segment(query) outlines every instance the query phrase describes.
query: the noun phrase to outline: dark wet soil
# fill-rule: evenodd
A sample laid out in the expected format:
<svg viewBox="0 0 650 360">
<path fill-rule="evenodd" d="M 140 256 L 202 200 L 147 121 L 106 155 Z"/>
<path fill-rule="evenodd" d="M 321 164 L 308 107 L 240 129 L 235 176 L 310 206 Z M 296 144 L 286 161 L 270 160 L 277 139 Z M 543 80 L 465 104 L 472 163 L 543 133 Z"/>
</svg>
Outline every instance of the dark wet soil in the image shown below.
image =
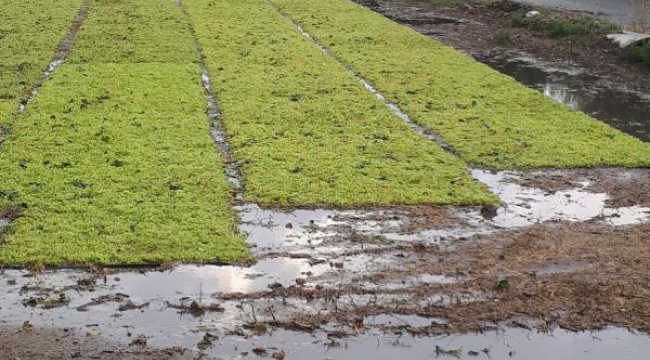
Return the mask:
<svg viewBox="0 0 650 360">
<path fill-rule="evenodd" d="M 23 213 L 24 209 L 22 209 L 14 207 L 8 207 L 4 208 L 0 208 L 0 219 L 3 219 L 7 221 L 7 222 L 11 222 L 21 217 Z"/>
<path fill-rule="evenodd" d="M 81 26 L 85 20 L 87 16 L 91 0 L 84 0 L 79 11 L 72 24 L 68 34 L 59 45 L 55 56 L 54 61 L 61 61 L 65 60 L 72 49 L 78 33 Z"/>
<path fill-rule="evenodd" d="M 547 96 L 575 110 L 584 112 L 611 125 L 620 130 L 645 141 L 650 141 L 650 94 L 646 92 L 639 92 L 631 89 L 626 85 L 609 79 L 593 75 L 576 63 L 555 63 L 541 62 L 535 59 L 510 51 L 505 51 L 501 54 L 486 56 L 476 55 L 477 60 L 481 61 L 499 71 L 513 77 L 522 83 L 541 92 Z"/>
<path fill-rule="evenodd" d="M 480 297 L 477 301 L 458 302 L 447 306 L 435 305 L 424 308 L 428 316 L 440 316 L 449 320 L 447 327 L 464 330 L 473 322 L 478 326 L 482 323 L 500 323 L 524 315 L 535 320 L 533 325 L 544 331 L 555 326 L 576 330 L 595 329 L 616 325 L 649 332 L 650 309 L 645 300 L 650 294 L 648 265 L 650 261 L 650 227 L 646 225 L 618 228 L 605 227 L 593 224 L 559 224 L 555 226 L 537 226 L 498 234 L 478 235 L 470 241 L 443 255 L 444 261 L 424 264 L 418 269 L 446 274 L 462 274 L 468 279 L 443 288 L 443 292 L 455 297 Z"/>
<path fill-rule="evenodd" d="M 96 334 L 96 330 L 89 328 L 84 334 L 70 329 L 44 328 L 36 328 L 27 321 L 20 327 L 0 327 L 0 358 L 8 360 L 66 360 L 70 359 L 91 360 L 181 360 L 208 359 L 208 358 L 192 351 L 179 348 L 157 349 L 146 349 L 146 339 L 135 337 L 131 345 L 122 346 L 107 340 Z"/>
</svg>

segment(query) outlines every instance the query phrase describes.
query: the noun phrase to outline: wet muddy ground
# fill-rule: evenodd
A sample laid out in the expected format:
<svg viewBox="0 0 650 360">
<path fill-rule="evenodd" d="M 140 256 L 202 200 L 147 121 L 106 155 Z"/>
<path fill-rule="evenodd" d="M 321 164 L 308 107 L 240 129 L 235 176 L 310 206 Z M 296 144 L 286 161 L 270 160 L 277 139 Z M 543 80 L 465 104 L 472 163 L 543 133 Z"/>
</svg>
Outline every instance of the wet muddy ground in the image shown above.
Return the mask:
<svg viewBox="0 0 650 360">
<path fill-rule="evenodd" d="M 650 313 L 650 169 L 589 169 L 492 172 L 473 168 L 470 173 L 501 197 L 503 204 L 500 208 L 416 207 L 346 210 L 317 209 L 281 210 L 263 209 L 238 199 L 236 209 L 258 263 L 251 266 L 228 266 L 168 264 L 159 268 L 3 269 L 0 273 L 0 359 L 197 359 L 201 358 L 354 359 L 369 355 L 377 359 L 418 358 L 553 359 L 637 359 L 650 350 L 648 318 Z M 646 141 L 649 128 L 643 118 L 647 96 L 638 88 L 624 88 L 573 63 L 544 61 L 516 52 L 500 52 L 501 56 L 487 56 L 480 59 L 542 91 L 548 85 L 548 96 L 588 112 Z M 214 96 L 210 96 L 208 109 L 217 148 L 227 160 L 229 151 Z M 419 12 L 416 28 L 453 25 L 455 20 L 438 21 L 438 15 Z M 241 195 L 241 175 L 233 163 L 227 170 L 235 195 Z M 387 104 L 403 121 L 410 121 L 393 104 Z M 210 75 L 204 71 L 202 81 L 210 93 Z M 433 141 L 438 139 L 414 126 L 414 130 Z M 2 226 L 12 219 L 4 213 Z"/>
<path fill-rule="evenodd" d="M 417 357 L 434 356 L 462 348 L 463 357 L 482 356 L 511 353 L 534 359 L 536 347 L 543 346 L 573 359 L 588 350 L 591 359 L 606 358 L 594 348 L 632 342 L 648 347 L 647 337 L 612 328 L 603 332 L 571 334 L 560 330 L 592 330 L 615 326 L 646 331 L 650 308 L 645 303 L 650 291 L 647 266 L 650 255 L 650 200 L 627 194 L 628 188 L 600 188 L 616 178 L 636 179 L 648 177 L 639 170 L 601 169 L 531 173 L 493 173 L 477 169 L 472 171 L 506 202 L 500 209 L 432 207 L 354 210 L 302 210 L 279 212 L 245 204 L 238 207 L 244 230 L 259 261 L 251 267 L 174 265 L 156 269 L 100 268 L 81 270 L 4 270 L 0 278 L 4 291 L 0 296 L 0 326 L 10 333 L 29 338 L 31 330 L 57 335 L 66 329 L 81 337 L 80 350 L 88 343 L 120 360 L 123 352 L 142 359 L 161 348 L 177 357 L 179 349 L 188 349 L 223 358 L 269 357 L 346 359 L 373 351 L 380 358 L 392 359 L 405 350 Z M 631 357 L 639 350 L 621 346 L 622 355 Z M 480 334 L 456 335 L 478 330 Z"/>
<path fill-rule="evenodd" d="M 624 84 L 602 77 L 591 75 L 587 69 L 575 64 L 556 64 L 537 60 L 527 55 L 514 52 L 505 52 L 495 56 L 486 56 L 476 55 L 478 60 L 501 72 L 516 78 L 519 82 L 536 89 L 555 100 L 568 106 L 575 110 L 582 111 L 603 121 L 622 131 L 645 141 L 650 141 L 650 97 L 647 92 L 635 90 Z"/>
</svg>

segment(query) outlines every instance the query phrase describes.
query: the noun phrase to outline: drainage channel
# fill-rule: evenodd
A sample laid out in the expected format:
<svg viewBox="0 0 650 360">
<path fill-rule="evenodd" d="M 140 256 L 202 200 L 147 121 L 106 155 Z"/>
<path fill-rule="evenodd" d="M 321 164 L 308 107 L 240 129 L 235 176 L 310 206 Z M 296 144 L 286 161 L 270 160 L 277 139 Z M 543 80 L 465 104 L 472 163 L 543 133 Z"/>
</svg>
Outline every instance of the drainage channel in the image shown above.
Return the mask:
<svg viewBox="0 0 650 360">
<path fill-rule="evenodd" d="M 173 0 L 179 7 L 186 21 L 194 42 L 200 68 L 201 68 L 201 82 L 206 92 L 208 100 L 206 113 L 211 126 L 211 134 L 215 144 L 225 166 L 227 179 L 230 184 L 232 192 L 238 205 L 243 205 L 243 175 L 236 163 L 231 155 L 231 148 L 226 136 L 225 128 L 221 120 L 221 114 L 216 97 L 212 89 L 212 85 L 209 70 L 204 60 L 203 52 L 196 33 L 196 30 L 189 15 L 183 5 L 183 0 Z"/>
</svg>

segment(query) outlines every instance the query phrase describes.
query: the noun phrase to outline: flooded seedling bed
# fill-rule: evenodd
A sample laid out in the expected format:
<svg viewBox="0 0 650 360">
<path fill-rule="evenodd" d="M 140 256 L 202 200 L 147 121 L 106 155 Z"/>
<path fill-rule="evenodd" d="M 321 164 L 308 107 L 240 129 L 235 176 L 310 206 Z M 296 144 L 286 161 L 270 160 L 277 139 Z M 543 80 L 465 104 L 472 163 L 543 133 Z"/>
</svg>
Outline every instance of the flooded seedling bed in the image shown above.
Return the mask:
<svg viewBox="0 0 650 360">
<path fill-rule="evenodd" d="M 0 83 L 0 91 L 18 95 L 0 152 L 0 358 L 21 359 L 308 359 L 409 358 L 638 359 L 650 350 L 649 338 L 650 176 L 647 140 L 643 116 L 647 97 L 641 87 L 628 88 L 591 70 L 588 64 L 548 61 L 526 51 L 475 52 L 456 45 L 493 69 L 411 29 L 455 43 L 453 29 L 481 29 L 479 13 L 491 14 L 512 3 L 459 5 L 475 17 L 462 18 L 457 7 L 367 0 L 362 4 L 390 19 L 347 1 L 262 0 L 92 1 L 67 3 L 51 13 L 51 27 L 62 33 L 30 61 L 42 68 L 17 86 Z M 35 7 L 19 15 L 12 9 L 0 9 L 26 24 L 42 22 L 40 7 L 53 7 L 48 1 L 30 0 Z M 21 27 L 0 25 L 0 38 L 20 33 Z M 0 96 L 0 110 L 9 109 L 8 96 Z M 0 67 L 16 59 L 0 54 Z M 580 108 L 596 118 L 572 111 Z M 495 70 L 514 76 L 521 84 Z"/>
</svg>

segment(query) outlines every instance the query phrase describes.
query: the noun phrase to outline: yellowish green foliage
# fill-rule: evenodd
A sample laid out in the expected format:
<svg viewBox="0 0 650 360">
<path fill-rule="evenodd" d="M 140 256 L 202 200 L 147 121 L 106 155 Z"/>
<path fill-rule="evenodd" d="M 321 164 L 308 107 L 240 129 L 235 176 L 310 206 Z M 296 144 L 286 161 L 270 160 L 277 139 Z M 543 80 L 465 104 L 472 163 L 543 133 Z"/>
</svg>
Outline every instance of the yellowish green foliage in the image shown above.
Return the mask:
<svg viewBox="0 0 650 360">
<path fill-rule="evenodd" d="M 86 27 L 79 35 L 78 53 L 85 63 L 65 64 L 57 70 L 31 103 L 26 114 L 16 120 L 12 134 L 0 149 L 0 206 L 24 209 L 24 216 L 12 223 L 0 246 L 0 264 L 88 264 L 138 264 L 174 261 L 225 262 L 251 259 L 244 241 L 237 233 L 235 216 L 229 204 L 230 194 L 219 157 L 209 134 L 209 125 L 205 115 L 206 99 L 201 86 L 199 66 L 186 54 L 188 61 L 165 62 L 155 56 L 134 58 L 119 49 L 130 47 L 128 38 L 111 42 L 114 58 L 96 51 L 96 44 L 84 38 L 102 31 L 125 31 L 110 24 L 96 23 L 97 30 Z M 102 14 L 110 8 L 117 20 L 130 9 L 137 9 L 162 28 L 174 26 L 184 18 L 174 3 L 155 0 L 127 0 L 116 2 L 96 0 L 90 12 Z M 147 40 L 150 49 L 184 48 L 170 39 L 159 39 L 152 33 Z M 179 43 L 187 41 L 189 29 L 177 27 Z"/>
<path fill-rule="evenodd" d="M 348 206 L 418 204 L 470 204 L 493 203 L 499 201 L 485 187 L 471 178 L 463 163 L 445 153 L 434 144 L 418 136 L 371 95 L 342 67 L 302 37 L 295 28 L 261 0 L 185 0 L 184 4 L 194 24 L 208 64 L 223 115 L 222 117 L 236 158 L 243 166 L 247 199 L 267 205 L 286 205 L 309 206 L 325 205 Z"/>
<path fill-rule="evenodd" d="M 1 0 L 0 5 L 0 120 L 16 110 L 20 101 L 38 82 L 54 56 L 58 45 L 69 31 L 72 21 L 81 5 L 82 0 Z"/>
<path fill-rule="evenodd" d="M 76 50 L 70 56 L 68 62 L 133 62 L 137 63 L 166 62 L 186 63 L 197 62 L 198 58 L 194 45 L 194 41 L 188 29 L 188 25 L 183 16 L 179 16 L 178 6 L 171 0 L 161 0 L 155 1 L 95 0 L 91 10 L 81 28 L 83 35 L 76 41 Z"/>
<path fill-rule="evenodd" d="M 13 101 L 5 100 L 0 100 L 0 126 L 1 126 L 7 122 L 10 115 L 17 110 L 17 105 Z M 1 142 L 1 137 L 0 140 Z"/>
<path fill-rule="evenodd" d="M 371 82 L 390 100 L 396 103 L 417 122 L 440 134 L 446 141 L 459 151 L 463 159 L 474 165 L 496 168 L 624 166 L 650 166 L 650 146 L 582 113 L 575 112 L 518 83 L 513 79 L 497 72 L 438 42 L 425 37 L 347 0 L 271 0 L 344 62 L 350 64 L 355 71 Z"/>
</svg>

